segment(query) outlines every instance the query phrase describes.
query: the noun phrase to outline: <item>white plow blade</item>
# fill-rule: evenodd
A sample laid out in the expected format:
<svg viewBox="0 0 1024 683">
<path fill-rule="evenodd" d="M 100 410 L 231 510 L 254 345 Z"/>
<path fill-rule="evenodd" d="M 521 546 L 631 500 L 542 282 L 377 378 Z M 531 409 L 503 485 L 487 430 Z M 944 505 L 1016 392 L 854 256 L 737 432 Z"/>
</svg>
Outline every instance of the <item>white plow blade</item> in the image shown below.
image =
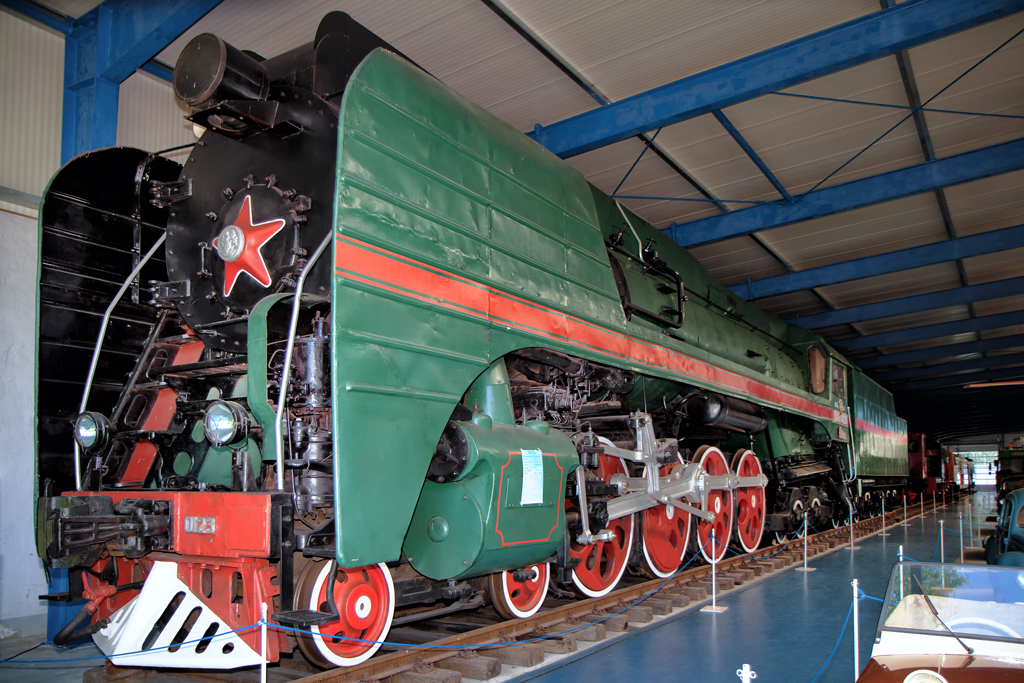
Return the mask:
<svg viewBox="0 0 1024 683">
<path fill-rule="evenodd" d="M 236 634 L 220 635 L 231 629 L 226 622 L 202 602 L 177 576 L 177 566 L 174 562 L 158 562 L 154 564 L 139 595 L 111 616 L 109 625 L 94 635 L 94 640 L 101 651 L 117 666 L 228 669 L 260 664 L 261 657 Z M 180 603 L 167 616 L 167 622 L 162 629 L 158 629 L 157 622 L 179 594 L 183 594 Z M 197 609 L 200 613 L 186 634 L 178 636 L 190 614 Z M 158 632 L 144 654 L 129 654 L 141 651 L 154 630 Z M 211 639 L 195 643 L 206 636 L 213 631 Z M 172 640 L 186 644 L 173 645 Z"/>
</svg>

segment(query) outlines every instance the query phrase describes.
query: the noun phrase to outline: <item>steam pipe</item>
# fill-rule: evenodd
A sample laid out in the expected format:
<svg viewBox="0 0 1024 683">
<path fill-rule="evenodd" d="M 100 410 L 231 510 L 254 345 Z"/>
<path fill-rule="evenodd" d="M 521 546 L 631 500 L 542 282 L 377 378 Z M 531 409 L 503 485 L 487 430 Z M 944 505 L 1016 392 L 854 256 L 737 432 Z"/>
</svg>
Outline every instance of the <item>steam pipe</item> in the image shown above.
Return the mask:
<svg viewBox="0 0 1024 683">
<path fill-rule="evenodd" d="M 307 276 L 316 262 L 331 242 L 334 236 L 333 230 L 327 234 L 314 252 L 304 268 L 297 281 L 294 294 L 291 317 L 280 386 L 275 423 L 275 453 L 277 485 L 279 491 L 284 491 L 283 462 L 283 438 L 282 431 L 288 382 L 290 378 L 293 353 L 302 293 Z"/>
</svg>

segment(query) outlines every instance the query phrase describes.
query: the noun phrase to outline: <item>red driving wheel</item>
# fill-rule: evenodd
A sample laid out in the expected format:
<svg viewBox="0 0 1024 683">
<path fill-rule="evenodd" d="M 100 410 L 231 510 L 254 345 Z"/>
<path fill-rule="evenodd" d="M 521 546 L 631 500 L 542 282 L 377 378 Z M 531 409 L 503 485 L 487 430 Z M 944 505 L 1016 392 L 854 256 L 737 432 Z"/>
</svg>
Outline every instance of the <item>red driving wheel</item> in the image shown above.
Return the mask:
<svg viewBox="0 0 1024 683">
<path fill-rule="evenodd" d="M 333 597 L 340 619 L 318 626 L 311 626 L 312 635 L 299 637 L 300 648 L 312 662 L 324 667 L 337 666 L 351 666 L 363 662 L 379 649 L 389 630 L 394 613 L 395 595 L 390 571 L 384 563 L 351 569 L 337 567 L 334 576 Z M 296 603 L 299 608 L 325 612 L 330 611 L 328 604 L 328 575 L 336 565 L 332 562 L 309 564 L 298 581 Z"/>
<path fill-rule="evenodd" d="M 764 529 L 766 510 L 763 486 L 747 486 L 736 489 L 735 526 L 739 543 L 745 553 L 754 552 L 760 545 Z M 732 469 L 740 477 L 761 477 L 762 471 L 759 460 L 750 449 L 741 449 L 735 453 L 732 463 Z"/>
<path fill-rule="evenodd" d="M 731 539 L 733 525 L 732 518 L 733 509 L 732 492 L 727 489 L 712 489 L 708 495 L 708 509 L 716 515 L 715 522 L 697 521 L 697 531 L 701 552 L 708 562 L 721 560 Z M 702 446 L 697 452 L 699 465 L 711 476 L 727 476 L 730 472 L 726 459 L 719 448 L 711 446 Z M 712 548 L 712 530 L 714 530 L 715 543 Z M 696 507 L 702 507 L 699 503 Z"/>
<path fill-rule="evenodd" d="M 540 608 L 547 594 L 550 576 L 549 563 L 540 563 L 522 570 L 532 575 L 522 581 L 515 580 L 515 571 L 502 571 L 490 575 L 490 589 L 493 607 L 505 619 L 526 618 L 534 615 Z"/>
<path fill-rule="evenodd" d="M 670 505 L 658 505 L 641 512 L 642 563 L 645 570 L 658 578 L 665 578 L 671 575 L 680 567 L 687 548 L 690 534 L 691 517 L 689 513 Z M 673 470 L 671 465 L 659 467 L 659 476 L 667 476 Z M 679 458 L 681 465 L 683 460 Z"/>
<path fill-rule="evenodd" d="M 573 583 L 578 591 L 588 597 L 600 597 L 611 592 L 624 574 L 633 542 L 634 515 L 629 515 L 610 522 L 606 527 L 614 532 L 615 538 L 608 541 L 602 541 L 588 545 L 578 544 L 573 538 L 570 548 L 570 556 L 581 561 L 572 571 Z M 620 459 L 601 453 L 598 457 L 598 468 L 587 472 L 607 482 L 617 473 L 629 476 L 625 466 Z M 574 501 L 566 500 L 567 507 L 574 505 Z M 609 441 L 602 438 L 602 444 L 611 445 Z"/>
</svg>

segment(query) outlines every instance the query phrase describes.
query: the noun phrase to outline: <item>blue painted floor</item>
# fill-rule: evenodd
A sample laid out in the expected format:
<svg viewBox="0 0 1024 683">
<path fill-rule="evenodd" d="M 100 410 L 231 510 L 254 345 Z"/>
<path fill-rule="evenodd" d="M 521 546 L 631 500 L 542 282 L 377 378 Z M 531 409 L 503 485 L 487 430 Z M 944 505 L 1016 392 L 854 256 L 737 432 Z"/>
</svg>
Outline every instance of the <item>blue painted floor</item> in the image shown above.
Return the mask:
<svg viewBox="0 0 1024 683">
<path fill-rule="evenodd" d="M 552 670 L 533 672 L 517 679 L 553 683 L 614 680 L 697 681 L 738 681 L 737 670 L 747 663 L 757 674 L 757 683 L 779 681 L 811 683 L 828 660 L 846 620 L 852 600 L 852 580 L 856 578 L 865 594 L 882 599 L 901 543 L 906 557 L 921 561 L 939 561 L 937 546 L 940 518 L 945 523 L 945 559 L 950 562 L 959 562 L 959 512 L 963 514 L 965 535 L 968 531 L 967 499 L 934 512 L 927 506 L 925 517 L 911 518 L 908 527 L 889 528 L 887 537 L 876 535 L 857 541 L 857 550 L 839 549 L 809 561 L 815 572 L 788 571 L 719 600 L 729 610 L 719 613 L 693 611 L 671 621 L 665 621 Z M 854 679 L 853 617 L 832 659 L 818 680 L 848 683 Z M 868 662 L 882 604 L 867 599 L 860 601 L 860 662 L 862 669 Z M 993 493 L 978 493 L 971 498 L 976 536 L 987 515 L 996 513 Z M 979 539 L 973 553 L 965 551 L 968 560 L 981 557 Z"/>
<path fill-rule="evenodd" d="M 736 670 L 746 663 L 757 673 L 757 683 L 779 682 L 810 683 L 828 659 L 848 613 L 852 597 L 851 581 L 857 577 L 864 593 L 881 599 L 900 543 L 907 557 L 930 562 L 936 552 L 940 518 L 951 531 L 946 533 L 946 560 L 959 560 L 958 513 L 962 511 L 968 532 L 966 499 L 956 506 L 950 505 L 934 514 L 928 506 L 924 518 L 910 518 L 910 528 L 890 528 L 888 537 L 874 536 L 857 541 L 858 550 L 839 549 L 809 562 L 817 570 L 806 574 L 792 570 L 742 589 L 718 601 L 730 609 L 718 614 L 693 611 L 638 631 L 603 648 L 593 647 L 576 660 L 569 659 L 524 675 L 515 680 L 554 683 L 615 680 L 704 681 L 738 681 Z M 49 661 L 38 664 L 0 665 L 0 681 L 7 683 L 77 683 L 85 669 L 103 664 L 95 645 L 67 650 L 43 646 L 17 659 Z M 848 683 L 853 680 L 852 619 L 831 663 L 818 680 Z M 881 604 L 865 599 L 859 603 L 861 627 L 861 666 L 867 665 Z M 987 515 L 995 512 L 994 493 L 983 493 L 972 497 L 976 533 Z M 0 661 L 38 643 L 38 638 L 0 640 Z M 977 546 L 972 556 L 982 557 Z"/>
</svg>

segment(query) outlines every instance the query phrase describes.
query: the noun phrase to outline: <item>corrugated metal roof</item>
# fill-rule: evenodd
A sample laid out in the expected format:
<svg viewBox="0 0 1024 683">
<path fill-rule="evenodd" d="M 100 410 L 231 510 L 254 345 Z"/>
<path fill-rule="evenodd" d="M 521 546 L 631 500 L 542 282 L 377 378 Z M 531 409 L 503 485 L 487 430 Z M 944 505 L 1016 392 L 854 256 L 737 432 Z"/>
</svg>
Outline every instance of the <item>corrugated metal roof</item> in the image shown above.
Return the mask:
<svg viewBox="0 0 1024 683">
<path fill-rule="evenodd" d="M 997 280 L 1024 275 L 1024 248 L 1017 248 L 965 259 L 964 266 L 970 282 L 977 283 Z"/>
<path fill-rule="evenodd" d="M 828 298 L 835 303 L 837 307 L 843 308 L 938 291 L 958 286 L 959 282 L 955 264 L 951 262 L 941 263 L 853 281 L 821 288 Z"/>
<path fill-rule="evenodd" d="M 740 237 L 694 248 L 689 251 L 709 270 L 709 272 L 723 284 L 730 285 L 750 279 L 758 279 L 786 273 L 786 269 L 750 237 Z"/>
<path fill-rule="evenodd" d="M 1024 41 L 1017 38 L 935 99 L 929 107 L 1002 114 L 1024 115 Z M 914 48 L 910 52 L 922 99 L 926 100 L 936 94 L 1023 27 L 1024 23 L 1019 15 L 1015 15 Z M 1024 120 L 925 112 L 938 157 L 944 156 L 1024 136 Z"/>
<path fill-rule="evenodd" d="M 40 4 L 73 18 L 78 18 L 90 10 L 102 3 L 102 0 L 48 0 Z"/>
<path fill-rule="evenodd" d="M 760 236 L 781 254 L 797 269 L 802 270 L 936 242 L 947 238 L 941 216 L 933 196 L 929 194 L 923 194 L 766 231 Z"/>
<path fill-rule="evenodd" d="M 706 2 L 702 0 L 679 0 L 669 3 L 662 0 L 549 2 L 544 0 L 505 0 L 503 4 L 587 79 L 614 101 L 686 76 L 700 72 L 877 10 L 877 2 L 866 0 L 809 3 L 801 0 L 733 0 L 729 2 Z"/>
<path fill-rule="evenodd" d="M 946 188 L 945 193 L 958 235 L 964 236 L 1024 224 L 1024 194 L 1021 190 L 1024 185 L 1024 170 Z"/>
<path fill-rule="evenodd" d="M 292 0 L 225 0 L 158 56 L 171 65 L 188 39 L 201 32 L 213 32 L 233 44 L 271 57 L 310 40 L 321 17 L 330 10 L 345 10 L 448 85 L 522 130 L 566 118 L 598 106 L 583 89 L 479 0 Z M 802 0 L 677 1 L 563 0 L 503 0 L 496 5 L 543 44 L 563 66 L 614 101 L 879 10 L 878 0 L 809 3 Z M 948 239 L 936 193 L 927 193 L 695 248 L 692 252 L 726 285 L 800 270 Z M 907 116 L 907 110 L 768 94 L 727 108 L 724 113 L 791 194 L 806 192 Z M 719 209 L 703 200 L 703 196 L 672 164 L 720 200 L 774 201 L 780 194 L 712 115 L 705 115 L 664 128 L 655 143 L 668 162 L 649 150 L 621 185 L 619 194 L 644 196 L 621 201 L 659 227 L 718 214 Z M 756 303 L 783 318 L 962 286 L 956 261 L 768 298 Z M 1016 39 L 935 98 L 930 107 L 1024 116 L 1024 37 Z M 1024 26 L 1019 14 L 909 50 L 909 61 L 923 100 L 932 97 Z M 944 189 L 955 234 L 963 236 L 1024 224 L 1024 170 Z M 138 74 L 122 85 L 118 141 L 153 149 L 191 140 L 167 85 Z M 787 89 L 788 93 L 909 105 L 895 56 L 888 56 Z M 1024 136 L 1024 119 L 928 111 L 924 114 L 938 158 Z M 823 183 L 824 187 L 926 161 L 915 125 L 909 119 Z M 1000 310 L 1024 310 L 1023 293 L 1018 297 L 819 330 L 827 337 L 856 336 Z M 616 189 L 644 146 L 634 138 L 568 160 L 606 193 Z M 1024 275 L 1024 248 L 968 258 L 961 265 L 968 285 Z M 1006 329 L 885 347 L 885 353 L 1009 334 Z M 94 0 L 46 0 L 47 6 L 77 17 L 99 3 Z M 23 125 L 53 128 L 54 123 L 36 120 L 45 106 L 60 115 L 51 93 Z M 8 60 L 23 58 L 0 34 L 0 52 L 8 79 Z M 50 64 L 50 85 L 59 96 L 60 65 Z M 850 355 L 868 357 L 880 350 L 865 350 Z M 5 90 L 27 87 L 13 81 Z M 4 123 L 11 119 L 0 102 Z"/>
</svg>

